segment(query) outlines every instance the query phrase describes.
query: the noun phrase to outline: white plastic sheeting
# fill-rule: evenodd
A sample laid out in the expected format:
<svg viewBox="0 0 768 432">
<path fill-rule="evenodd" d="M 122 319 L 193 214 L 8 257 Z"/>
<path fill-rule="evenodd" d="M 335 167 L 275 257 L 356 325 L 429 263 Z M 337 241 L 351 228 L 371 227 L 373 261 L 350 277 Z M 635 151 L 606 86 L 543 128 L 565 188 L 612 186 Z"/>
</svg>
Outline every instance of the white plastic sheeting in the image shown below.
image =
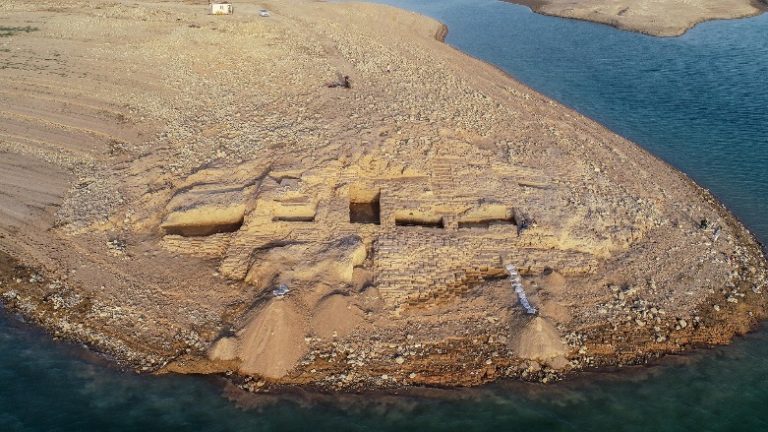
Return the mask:
<svg viewBox="0 0 768 432">
<path fill-rule="evenodd" d="M 273 289 L 272 292 L 273 296 L 277 297 L 278 298 L 282 298 L 290 291 L 286 284 L 280 284 L 277 288 Z"/>
<path fill-rule="evenodd" d="M 537 313 L 537 309 L 531 305 L 526 295 L 521 282 L 521 278 L 514 265 L 508 264 L 506 268 L 510 275 L 510 279 L 513 287 L 519 299 L 520 303 L 527 312 L 527 313 L 532 315 Z"/>
</svg>

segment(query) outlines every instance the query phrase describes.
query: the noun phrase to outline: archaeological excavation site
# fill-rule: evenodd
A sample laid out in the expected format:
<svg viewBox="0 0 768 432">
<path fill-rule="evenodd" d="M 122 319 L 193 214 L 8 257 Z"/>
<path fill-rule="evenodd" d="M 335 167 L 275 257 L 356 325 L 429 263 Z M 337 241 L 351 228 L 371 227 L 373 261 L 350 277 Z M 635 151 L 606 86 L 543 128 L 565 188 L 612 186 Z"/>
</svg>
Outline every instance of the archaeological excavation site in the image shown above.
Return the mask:
<svg viewBox="0 0 768 432">
<path fill-rule="evenodd" d="M 593 121 L 529 89 L 493 67 L 458 52 L 441 41 L 445 27 L 425 17 L 379 5 L 296 1 L 271 5 L 269 18 L 260 19 L 256 5 L 242 4 L 233 15 L 208 16 L 205 4 L 112 1 L 97 8 L 74 1 L 14 2 L 5 20 L 35 29 L 13 35 L 8 50 L 0 48 L 7 84 L 0 89 L 0 298 L 7 309 L 47 329 L 54 337 L 82 342 L 120 366 L 144 373 L 221 374 L 249 391 L 269 391 L 292 386 L 341 391 L 427 386 L 474 386 L 502 378 L 553 383 L 579 371 L 649 363 L 665 354 L 725 343 L 751 329 L 765 314 L 766 262 L 759 243 L 718 201 L 678 171 Z M 327 85 L 338 76 L 345 76 L 345 86 Z"/>
</svg>

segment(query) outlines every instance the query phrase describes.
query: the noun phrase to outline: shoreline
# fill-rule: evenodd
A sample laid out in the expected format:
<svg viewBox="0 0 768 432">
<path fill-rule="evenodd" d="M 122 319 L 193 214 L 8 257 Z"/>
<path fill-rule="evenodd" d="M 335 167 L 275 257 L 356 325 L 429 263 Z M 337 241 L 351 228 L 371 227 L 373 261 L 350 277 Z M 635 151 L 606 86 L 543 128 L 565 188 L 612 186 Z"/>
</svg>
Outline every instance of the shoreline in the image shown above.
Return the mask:
<svg viewBox="0 0 768 432">
<path fill-rule="evenodd" d="M 523 391 L 540 382 L 508 378 L 476 385 L 464 386 L 409 386 L 385 388 L 379 387 L 333 390 L 323 387 L 309 386 L 279 385 L 262 388 L 253 388 L 252 382 L 224 374 L 204 374 L 199 376 L 217 380 L 227 399 L 246 408 L 254 408 L 273 400 L 249 399 L 253 397 L 261 398 L 265 397 L 303 402 L 310 401 L 332 401 L 336 398 L 372 396 L 378 398 L 402 397 L 438 400 L 462 399 L 476 392 L 482 394 L 503 388 L 522 386 Z M 705 361 L 714 349 L 727 349 L 735 340 L 744 338 L 751 334 L 764 333 L 768 331 L 765 320 L 761 320 L 746 333 L 734 336 L 728 343 L 710 345 L 704 344 L 692 346 L 687 350 L 663 353 L 644 362 L 619 365 L 608 365 L 577 371 L 561 377 L 562 379 L 550 384 L 553 390 L 560 386 L 584 386 L 593 384 L 592 379 L 603 380 L 628 380 L 660 368 L 668 368 L 691 359 L 695 362 Z M 30 322 L 23 312 L 17 309 L 10 309 L 0 299 L 0 314 L 4 320 L 17 321 L 16 325 L 23 331 L 26 337 L 37 339 L 47 338 L 53 344 L 64 344 L 65 350 L 85 362 L 122 374 L 155 375 L 151 372 L 143 371 L 139 367 L 127 364 L 104 349 L 75 337 L 54 333 L 51 327 L 39 322 Z"/>
<path fill-rule="evenodd" d="M 703 198 L 714 201 L 733 220 L 735 225 L 744 226 L 750 237 L 759 247 L 768 262 L 768 240 L 762 241 L 737 215 L 733 214 L 720 198 L 715 195 L 708 189 L 700 185 L 687 173 L 680 168 L 667 161 L 629 138 L 611 129 L 599 121 L 581 112 L 564 102 L 547 95 L 532 87 L 511 73 L 492 63 L 465 52 L 445 41 L 449 31 L 449 27 L 441 22 L 441 29 L 436 36 L 436 40 L 444 44 L 462 55 L 483 63 L 529 90 L 554 101 L 575 115 L 584 116 L 608 132 L 614 134 L 631 143 L 661 164 L 665 165 L 671 170 L 682 176 L 685 181 L 689 182 L 699 190 Z M 500 0 L 506 2 L 525 6 L 529 5 L 512 0 Z M 753 0 L 764 5 L 766 11 L 768 11 L 768 3 L 761 3 L 768 0 Z M 544 0 L 522 0 L 532 3 L 542 2 Z M 568 19 L 567 17 L 557 17 Z M 594 22 L 598 24 L 604 23 Z"/>
<path fill-rule="evenodd" d="M 704 17 L 693 19 L 685 25 L 678 26 L 673 30 L 661 31 L 642 27 L 642 25 L 628 24 L 623 23 L 613 18 L 606 16 L 591 18 L 587 16 L 576 16 L 568 15 L 564 12 L 543 10 L 551 3 L 546 0 L 501 0 L 501 1 L 527 7 L 533 12 L 541 15 L 565 19 L 590 22 L 596 24 L 606 25 L 622 31 L 628 31 L 654 37 L 667 38 L 680 37 L 698 25 L 706 22 L 713 21 L 741 19 L 756 17 L 768 11 L 768 3 L 764 0 L 749 0 L 751 6 L 756 9 L 754 12 L 734 15 L 725 17 Z"/>
<path fill-rule="evenodd" d="M 190 376 L 191 379 L 201 379 L 211 383 L 216 389 L 221 391 L 221 396 L 241 408 L 247 410 L 264 408 L 278 402 L 288 401 L 303 405 L 310 405 L 318 403 L 340 404 L 340 406 L 362 408 L 369 404 L 390 401 L 395 404 L 403 398 L 424 401 L 457 401 L 509 392 L 539 394 L 546 392 L 572 391 L 602 383 L 628 382 L 655 374 L 657 370 L 669 369 L 681 364 L 694 365 L 705 361 L 718 349 L 728 349 L 730 344 L 696 347 L 689 350 L 659 357 L 646 364 L 628 365 L 621 367 L 612 366 L 581 371 L 567 376 L 561 381 L 542 387 L 539 383 L 514 379 L 504 379 L 477 386 L 439 387 L 416 386 L 393 388 L 375 388 L 351 391 L 332 391 L 322 388 L 287 386 L 270 388 L 266 391 L 253 391 L 243 387 L 230 377 L 223 374 Z M 103 369 L 108 373 L 153 376 L 137 369 L 121 366 L 113 357 L 76 339 L 53 337 L 48 328 L 28 322 L 23 315 L 7 309 L 0 303 L 0 320 L 5 320 L 15 331 L 20 332 L 22 340 L 42 344 L 61 345 L 62 355 Z M 762 321 L 755 330 L 738 338 L 741 339 L 753 335 L 768 334 L 766 322 Z"/>
<path fill-rule="evenodd" d="M 443 61 L 453 61 L 460 68 L 479 68 L 481 79 L 496 85 L 510 86 L 513 90 L 512 94 L 525 94 L 528 106 L 541 103 L 555 108 L 544 108 L 544 113 L 555 118 L 574 118 L 593 134 L 610 140 L 621 151 L 626 151 L 635 162 L 648 162 L 666 176 L 673 172 L 677 179 L 673 181 L 684 189 L 680 194 L 689 194 L 691 189 L 701 202 L 714 209 L 724 224 L 723 228 L 734 236 L 738 244 L 745 246 L 750 260 L 754 260 L 757 250 L 762 258 L 754 264 L 765 270 L 765 248 L 710 192 L 700 187 L 684 173 L 638 145 L 621 138 L 601 124 L 560 103 L 553 102 L 494 65 L 484 62 L 444 43 L 448 28 L 439 22 L 433 38 L 451 49 L 452 55 L 446 54 Z M 644 355 L 637 355 L 639 341 L 622 341 L 623 350 L 616 353 L 594 354 L 588 362 L 579 368 L 559 372 L 539 366 L 537 371 L 530 360 L 520 370 L 513 359 L 496 359 L 502 364 L 509 360 L 509 368 L 518 368 L 515 373 L 531 371 L 526 377 L 531 381 L 552 381 L 586 370 L 601 369 L 616 364 L 646 363 L 650 359 L 670 353 L 685 352 L 700 345 L 727 344 L 737 335 L 746 332 L 765 316 L 765 298 L 757 293 L 751 294 L 745 284 L 745 300 L 735 303 L 728 302 L 723 305 L 723 314 L 702 311 L 695 316 L 707 325 L 703 334 L 694 334 L 694 324 L 672 332 L 674 338 L 646 346 Z M 200 351 L 190 354 L 188 346 L 203 345 L 196 336 L 191 342 L 180 343 L 174 356 L 141 352 L 148 347 L 139 343 L 136 353 L 130 345 L 110 344 L 112 337 L 98 332 L 89 333 L 82 323 L 68 323 L 66 319 L 58 324 L 63 335 L 74 334 L 73 340 L 104 346 L 106 352 L 113 352 L 118 364 L 121 357 L 132 359 L 127 362 L 140 371 L 206 373 L 223 374 L 222 367 L 207 359 L 199 359 Z M 380 385 L 374 379 L 356 388 L 364 391 L 373 388 L 389 389 L 426 386 L 440 387 L 439 379 L 445 379 L 447 387 L 477 385 L 496 380 L 516 379 L 499 375 L 499 365 L 493 373 L 483 366 L 474 366 L 490 375 L 465 376 L 462 372 L 448 370 L 434 378 L 410 379 L 412 384 Z M 41 326 L 56 327 L 55 316 L 63 313 L 53 305 L 46 305 L 49 296 L 41 296 L 39 307 L 31 307 L 19 297 L 5 295 L 4 301 L 21 311 L 42 313 L 37 319 Z M 306 376 L 290 375 L 282 381 L 243 376 L 241 387 L 254 391 L 279 388 L 284 385 L 311 389 L 314 384 Z M 634 322 L 630 321 L 617 329 L 593 328 L 590 334 L 598 341 L 607 334 L 637 334 Z M 15 282 L 21 291 L 32 293 L 40 289 L 45 280 L 32 282 L 22 290 L 23 283 Z M 317 390 L 332 391 L 357 391 L 351 387 L 322 384 Z M 700 301 L 694 308 L 723 301 L 714 293 Z M 395 365 L 380 363 L 375 366 L 381 370 L 402 369 Z M 71 317 L 77 320 L 78 310 L 66 311 L 64 318 Z M 8 269 L 16 267 L 16 263 L 0 256 Z M 340 366 L 330 365 L 328 375 L 335 375 Z M 424 364 L 429 365 L 434 354 L 424 356 Z M 737 312 L 740 317 L 728 317 L 724 311 Z M 468 348 L 460 346 L 458 353 L 460 359 Z M 589 349 L 600 348 L 600 342 L 594 342 Z M 225 363 L 223 369 L 231 370 L 234 366 Z M 368 13 L 368 6 L 355 6 Z M 24 278 L 35 279 L 30 271 Z M 7 288 L 12 282 L 3 285 L 4 292 Z M 509 103 L 502 95 L 499 100 Z M 27 301 L 34 301 L 34 293 Z M 425 18 L 417 18 L 425 23 Z M 304 369 L 313 367 L 312 363 Z"/>
</svg>

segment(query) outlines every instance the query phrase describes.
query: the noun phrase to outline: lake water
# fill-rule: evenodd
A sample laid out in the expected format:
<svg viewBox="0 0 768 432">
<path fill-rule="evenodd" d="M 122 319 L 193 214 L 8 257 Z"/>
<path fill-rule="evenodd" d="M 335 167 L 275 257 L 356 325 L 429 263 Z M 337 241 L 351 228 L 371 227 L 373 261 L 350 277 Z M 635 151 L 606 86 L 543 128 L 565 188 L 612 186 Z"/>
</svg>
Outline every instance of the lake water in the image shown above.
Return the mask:
<svg viewBox="0 0 768 432">
<path fill-rule="evenodd" d="M 313 398 L 256 399 L 233 403 L 220 380 L 196 377 L 147 377 L 117 372 L 91 356 L 80 347 L 55 342 L 17 320 L 0 314 L 0 431 L 152 431 L 156 430 L 245 431 L 313 430 L 318 431 L 468 431 L 614 431 L 697 431 L 768 430 L 768 330 L 751 334 L 731 346 L 665 361 L 663 366 L 637 369 L 619 374 L 600 374 L 553 386 L 506 383 L 472 391 L 448 391 L 439 398 L 347 396 L 336 401 Z M 704 23 L 680 38 L 661 39 L 620 31 L 605 26 L 535 15 L 524 7 L 488 0 L 389 0 L 390 4 L 433 16 L 450 26 L 447 42 L 468 53 L 495 64 L 532 87 L 596 119 L 679 168 L 710 189 L 764 241 L 768 240 L 768 15 L 742 20 Z"/>
</svg>

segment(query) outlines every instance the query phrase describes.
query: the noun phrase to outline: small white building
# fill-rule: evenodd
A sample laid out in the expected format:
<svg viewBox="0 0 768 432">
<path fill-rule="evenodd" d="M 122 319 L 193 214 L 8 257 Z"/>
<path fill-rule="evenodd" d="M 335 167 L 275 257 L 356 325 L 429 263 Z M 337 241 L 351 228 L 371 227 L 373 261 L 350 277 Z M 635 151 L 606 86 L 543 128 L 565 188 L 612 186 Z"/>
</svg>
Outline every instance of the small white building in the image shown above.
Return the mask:
<svg viewBox="0 0 768 432">
<path fill-rule="evenodd" d="M 210 7 L 210 13 L 213 15 L 226 15 L 233 14 L 234 10 L 233 5 L 229 2 L 223 1 L 225 2 L 211 2 Z"/>
</svg>

